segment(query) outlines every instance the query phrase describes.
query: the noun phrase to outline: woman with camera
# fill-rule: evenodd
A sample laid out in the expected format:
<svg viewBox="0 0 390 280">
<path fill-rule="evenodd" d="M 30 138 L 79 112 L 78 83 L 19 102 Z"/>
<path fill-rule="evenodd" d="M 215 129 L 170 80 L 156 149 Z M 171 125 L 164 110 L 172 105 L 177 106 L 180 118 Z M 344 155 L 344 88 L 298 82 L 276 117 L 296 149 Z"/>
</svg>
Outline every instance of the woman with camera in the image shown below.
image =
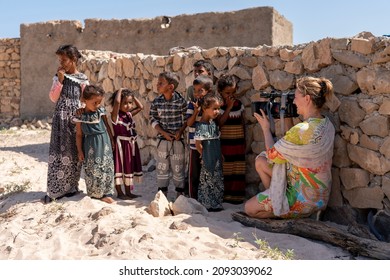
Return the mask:
<svg viewBox="0 0 390 280">
<path fill-rule="evenodd" d="M 288 218 L 306 217 L 326 207 L 329 197 L 331 185 L 331 170 L 335 130 L 333 125 L 329 119 L 321 115 L 321 109 L 325 103 L 333 94 L 333 84 L 326 78 L 304 77 L 297 80 L 296 85 L 294 103 L 297 107 L 297 112 L 303 118 L 303 122 L 299 123 L 288 130 L 283 138 L 274 143 L 270 127 L 270 121 L 262 109 L 260 114 L 255 113 L 256 118 L 262 129 L 264 135 L 266 150 L 257 157 L 255 163 L 256 169 L 266 190 L 261 192 L 247 201 L 245 205 L 245 211 L 248 216 L 259 218 L 271 218 L 275 217 Z"/>
</svg>

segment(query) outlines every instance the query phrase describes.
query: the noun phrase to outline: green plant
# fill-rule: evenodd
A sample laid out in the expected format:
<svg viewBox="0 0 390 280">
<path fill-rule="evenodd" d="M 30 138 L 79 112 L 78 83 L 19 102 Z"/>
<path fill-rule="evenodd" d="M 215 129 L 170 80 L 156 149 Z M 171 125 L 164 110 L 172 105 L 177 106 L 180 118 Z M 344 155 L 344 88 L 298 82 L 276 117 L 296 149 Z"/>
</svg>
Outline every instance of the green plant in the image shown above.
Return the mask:
<svg viewBox="0 0 390 280">
<path fill-rule="evenodd" d="M 28 190 L 31 186 L 30 187 L 31 183 L 30 180 L 26 180 L 21 183 L 22 184 L 14 183 L 9 183 L 4 186 L 4 191 L 1 195 L 0 193 L 0 198 L 11 195 L 12 194 L 22 192 Z"/>
<path fill-rule="evenodd" d="M 231 247 L 234 248 L 239 247 L 239 242 L 243 242 L 245 239 L 241 236 L 241 232 L 237 232 L 239 233 L 233 233 L 232 239 L 233 237 L 233 243 L 231 244 L 227 244 Z"/>
<path fill-rule="evenodd" d="M 272 259 L 275 259 L 290 260 L 294 259 L 294 253 L 293 249 L 288 249 L 285 253 L 283 252 L 278 248 L 272 248 L 267 241 L 257 238 L 256 234 L 253 234 L 254 238 L 255 238 L 255 242 L 259 247 L 259 249 L 265 252 L 266 256 Z"/>
</svg>

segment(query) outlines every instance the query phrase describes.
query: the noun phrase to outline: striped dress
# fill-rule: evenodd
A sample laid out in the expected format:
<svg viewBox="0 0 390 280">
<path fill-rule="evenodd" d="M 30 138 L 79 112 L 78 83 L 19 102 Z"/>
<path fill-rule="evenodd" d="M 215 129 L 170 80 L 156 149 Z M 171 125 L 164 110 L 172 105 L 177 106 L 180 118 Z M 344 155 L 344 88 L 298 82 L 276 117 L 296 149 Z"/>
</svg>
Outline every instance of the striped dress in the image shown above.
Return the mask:
<svg viewBox="0 0 390 280">
<path fill-rule="evenodd" d="M 221 132 L 221 150 L 224 157 L 223 167 L 224 183 L 224 201 L 229 203 L 238 204 L 243 202 L 245 198 L 245 185 L 246 187 L 245 178 L 246 169 L 245 154 L 245 133 L 243 116 L 244 108 L 243 104 L 238 100 L 236 100 L 233 107 L 230 112 L 228 118 L 222 127 L 220 128 Z M 226 110 L 226 106 L 221 106 L 221 115 Z"/>
</svg>

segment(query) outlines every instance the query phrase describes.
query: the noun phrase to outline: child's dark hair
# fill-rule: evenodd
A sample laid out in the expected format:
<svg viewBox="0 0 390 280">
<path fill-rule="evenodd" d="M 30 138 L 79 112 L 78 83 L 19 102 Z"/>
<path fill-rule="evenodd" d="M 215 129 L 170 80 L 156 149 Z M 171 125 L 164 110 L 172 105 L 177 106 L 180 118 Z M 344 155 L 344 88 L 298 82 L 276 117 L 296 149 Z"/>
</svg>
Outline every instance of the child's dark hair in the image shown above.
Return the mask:
<svg viewBox="0 0 390 280">
<path fill-rule="evenodd" d="M 210 108 L 211 105 L 217 102 L 221 104 L 223 104 L 223 101 L 220 95 L 215 93 L 208 93 L 200 100 L 199 101 L 201 106 L 203 110 L 209 108 Z"/>
<path fill-rule="evenodd" d="M 167 80 L 168 84 L 170 84 L 174 85 L 173 91 L 174 90 L 178 87 L 178 85 L 180 80 L 178 75 L 176 73 L 172 72 L 163 72 L 159 74 L 160 79 L 161 78 L 165 78 L 163 79 Z"/>
<path fill-rule="evenodd" d="M 237 78 L 233 75 L 229 75 L 225 74 L 220 77 L 217 82 L 217 89 L 220 94 L 226 87 L 236 87 L 237 83 Z"/>
<path fill-rule="evenodd" d="M 204 67 L 210 76 L 213 76 L 214 74 L 214 69 L 213 65 L 205 60 L 200 60 L 196 61 L 193 65 L 193 67 Z"/>
<path fill-rule="evenodd" d="M 94 96 L 104 96 L 105 93 L 102 87 L 95 85 L 88 85 L 86 86 L 85 86 L 84 90 L 82 94 L 82 95 L 85 100 L 89 100 L 90 99 Z"/>
<path fill-rule="evenodd" d="M 76 47 L 72 45 L 62 45 L 57 49 L 56 54 L 59 55 L 65 55 L 71 59 L 72 60 L 77 62 L 79 58 L 80 59 L 82 57 L 80 53 Z"/>
<path fill-rule="evenodd" d="M 208 76 L 204 75 L 200 75 L 193 81 L 193 85 L 202 85 L 203 88 L 208 92 L 212 90 L 213 86 L 213 80 Z"/>
<path fill-rule="evenodd" d="M 121 100 L 122 100 L 127 97 L 130 96 L 134 96 L 134 91 L 132 91 L 129 89 L 122 89 L 121 94 Z M 110 97 L 108 101 L 111 106 L 114 106 L 116 96 L 119 90 L 116 90 Z"/>
</svg>

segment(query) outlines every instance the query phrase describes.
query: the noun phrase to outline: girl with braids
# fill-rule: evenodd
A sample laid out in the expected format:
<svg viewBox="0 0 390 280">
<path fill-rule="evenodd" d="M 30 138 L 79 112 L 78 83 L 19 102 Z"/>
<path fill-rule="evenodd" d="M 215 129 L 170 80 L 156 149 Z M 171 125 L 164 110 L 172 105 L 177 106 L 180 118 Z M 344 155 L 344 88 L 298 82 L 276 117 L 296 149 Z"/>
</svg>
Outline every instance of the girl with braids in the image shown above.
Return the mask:
<svg viewBox="0 0 390 280">
<path fill-rule="evenodd" d="M 260 114 L 254 114 L 260 125 L 264 134 L 266 150 L 256 158 L 256 169 L 266 190 L 249 199 L 245 205 L 245 211 L 248 216 L 259 218 L 271 218 L 275 217 L 290 218 L 307 217 L 325 208 L 329 198 L 331 183 L 331 171 L 335 128 L 329 119 L 321 114 L 321 109 L 325 103 L 333 94 L 333 84 L 326 78 L 304 77 L 297 80 L 294 101 L 297 107 L 298 112 L 302 117 L 304 121 L 292 127 L 283 138 L 274 143 L 270 128 L 270 122 L 262 109 Z"/>
</svg>

